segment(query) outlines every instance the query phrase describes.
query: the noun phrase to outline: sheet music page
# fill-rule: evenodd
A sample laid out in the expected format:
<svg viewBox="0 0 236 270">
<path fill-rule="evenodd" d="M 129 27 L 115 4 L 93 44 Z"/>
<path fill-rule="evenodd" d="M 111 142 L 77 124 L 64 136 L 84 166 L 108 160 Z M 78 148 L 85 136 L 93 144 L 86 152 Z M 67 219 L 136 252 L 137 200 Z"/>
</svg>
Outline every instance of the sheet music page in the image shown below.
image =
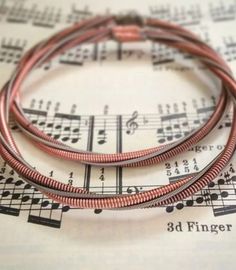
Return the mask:
<svg viewBox="0 0 236 270">
<path fill-rule="evenodd" d="M 74 209 L 50 200 L 24 181 L 0 158 L 0 224 L 1 238 L 0 251 L 1 269 L 106 269 L 183 269 L 233 269 L 236 234 L 236 186 L 235 158 L 229 165 L 209 186 L 193 196 L 173 205 L 151 209 L 127 211 L 89 210 Z M 108 41 L 97 44 L 76 47 L 36 69 L 23 85 L 21 95 L 24 111 L 33 123 L 46 133 L 63 142 L 74 147 L 100 152 L 123 152 L 173 142 L 207 120 L 213 111 L 219 95 L 220 83 L 202 64 L 177 50 L 153 42 L 121 44 Z M 0 0 L 0 85 L 4 84 L 25 51 L 37 42 L 78 21 L 96 14 L 125 12 L 133 9 L 141 14 L 175 22 L 191 30 L 212 46 L 225 58 L 234 72 L 236 67 L 236 1 L 156 0 L 136 1 L 80 0 L 54 1 L 18 0 Z M 184 175 L 199 171 L 223 149 L 229 132 L 231 113 L 229 113 L 220 127 L 213 133 L 187 152 L 159 165 L 139 168 L 105 168 L 86 166 L 48 156 L 33 146 L 21 133 L 12 119 L 11 125 L 20 148 L 26 160 L 44 174 L 66 183 L 100 193 L 133 194 L 175 181 Z"/>
</svg>

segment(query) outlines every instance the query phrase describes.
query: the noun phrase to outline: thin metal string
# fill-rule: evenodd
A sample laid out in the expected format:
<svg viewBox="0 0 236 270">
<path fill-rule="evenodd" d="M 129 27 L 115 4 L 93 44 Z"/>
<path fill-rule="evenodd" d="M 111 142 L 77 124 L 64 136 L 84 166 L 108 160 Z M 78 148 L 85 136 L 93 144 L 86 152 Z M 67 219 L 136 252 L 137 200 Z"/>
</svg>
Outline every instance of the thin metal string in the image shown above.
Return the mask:
<svg viewBox="0 0 236 270">
<path fill-rule="evenodd" d="M 79 161 L 85 164 L 90 164 L 96 166 L 136 166 L 151 165 L 172 157 L 186 150 L 218 127 L 231 105 L 235 106 L 236 84 L 231 71 L 225 62 L 206 44 L 190 32 L 176 25 L 163 21 L 137 16 L 129 15 L 122 17 L 112 15 L 110 16 L 99 16 L 82 22 L 77 25 L 63 30 L 49 38 L 38 43 L 24 55 L 9 80 L 0 93 L 1 110 L 0 119 L 0 154 L 25 180 L 48 196 L 62 203 L 83 208 L 95 208 L 125 210 L 131 209 L 152 207 L 175 202 L 193 194 L 202 188 L 208 183 L 227 165 L 235 150 L 236 136 L 236 124 L 233 122 L 230 134 L 224 150 L 198 173 L 168 185 L 135 194 L 98 194 L 64 184 L 58 181 L 42 175 L 31 166 L 22 156 L 19 152 L 9 126 L 9 114 L 10 108 L 17 123 L 24 134 L 31 138 L 38 147 L 48 153 L 60 157 Z M 22 83 L 34 69 L 55 57 L 62 52 L 78 45 L 97 42 L 112 39 L 119 42 L 126 42 L 150 40 L 175 47 L 191 54 L 222 80 L 222 87 L 217 106 L 207 122 L 202 124 L 187 135 L 171 144 L 132 152 L 113 154 L 96 153 L 72 148 L 51 138 L 33 126 L 25 114 L 21 106 L 18 93 Z M 234 109 L 233 121 L 236 117 Z"/>
</svg>

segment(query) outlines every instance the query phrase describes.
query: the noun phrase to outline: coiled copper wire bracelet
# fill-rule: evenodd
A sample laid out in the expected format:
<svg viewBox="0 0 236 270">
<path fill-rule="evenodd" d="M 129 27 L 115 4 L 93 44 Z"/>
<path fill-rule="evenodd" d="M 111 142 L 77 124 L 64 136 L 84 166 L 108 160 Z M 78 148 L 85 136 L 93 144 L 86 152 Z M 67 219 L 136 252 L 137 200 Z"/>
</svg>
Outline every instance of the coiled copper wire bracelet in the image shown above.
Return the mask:
<svg viewBox="0 0 236 270">
<path fill-rule="evenodd" d="M 229 67 L 221 57 L 210 47 L 189 31 L 174 24 L 156 19 L 144 17 L 134 14 L 118 15 L 98 16 L 80 22 L 54 35 L 48 39 L 38 43 L 24 54 L 8 82 L 4 86 L 0 93 L 0 152 L 3 159 L 29 183 L 51 198 L 61 203 L 80 208 L 121 209 L 130 209 L 152 207 L 174 203 L 194 194 L 212 181 L 222 170 L 230 160 L 235 150 L 236 140 L 236 112 L 235 108 L 236 84 Z M 199 60 L 214 74 L 222 81 L 222 87 L 216 107 L 209 119 L 197 129 L 193 130 L 186 136 L 173 143 L 147 149 L 131 152 L 112 154 L 95 153 L 76 149 L 59 142 L 44 133 L 31 123 L 24 113 L 20 103 L 19 91 L 23 82 L 33 69 L 52 59 L 61 53 L 77 45 L 99 42 L 103 40 L 113 40 L 119 42 L 144 41 L 148 40 L 165 44 L 190 54 Z M 233 114 L 231 130 L 224 150 L 202 170 L 198 173 L 161 187 L 135 194 L 97 194 L 80 188 L 65 184 L 41 174 L 25 161 L 18 149 L 9 126 L 9 113 L 11 113 L 21 130 L 32 140 L 35 145 L 44 151 L 57 157 L 76 161 L 97 166 L 123 166 L 130 167 L 141 166 L 159 163 L 187 150 L 193 145 L 197 143 L 217 127 L 228 111 L 233 106 Z"/>
</svg>

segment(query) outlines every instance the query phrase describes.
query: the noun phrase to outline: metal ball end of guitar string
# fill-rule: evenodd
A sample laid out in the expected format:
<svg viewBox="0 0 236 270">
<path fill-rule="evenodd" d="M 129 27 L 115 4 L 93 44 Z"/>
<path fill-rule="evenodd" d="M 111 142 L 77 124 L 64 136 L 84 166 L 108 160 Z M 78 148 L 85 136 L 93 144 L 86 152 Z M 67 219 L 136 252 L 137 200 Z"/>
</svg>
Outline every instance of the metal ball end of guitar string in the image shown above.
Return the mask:
<svg viewBox="0 0 236 270">
<path fill-rule="evenodd" d="M 235 107 L 236 83 L 228 66 L 222 58 L 210 47 L 189 31 L 179 26 L 165 21 L 128 14 L 130 15 L 111 15 L 97 16 L 77 23 L 55 34 L 49 38 L 40 42 L 26 52 L 19 62 L 15 70 L 0 92 L 0 153 L 3 159 L 19 174 L 29 183 L 49 197 L 61 203 L 80 208 L 113 209 L 123 210 L 140 208 L 155 207 L 171 204 L 184 199 L 194 194 L 213 181 L 229 162 L 235 150 L 236 140 L 236 114 Z M 76 46 L 91 43 L 96 43 L 111 39 L 117 42 L 149 41 L 158 42 L 176 48 L 192 55 L 200 61 L 217 77 L 221 80 L 222 84 L 221 92 L 214 111 L 207 121 L 186 136 L 173 143 L 136 151 L 110 154 L 89 152 L 71 147 L 60 142 L 49 136 L 32 124 L 25 114 L 21 106 L 19 92 L 22 84 L 32 70 L 67 50 Z M 231 130 L 224 150 L 197 174 L 193 174 L 168 185 L 135 194 L 97 194 L 78 187 L 65 184 L 44 175 L 34 169 L 24 158 L 20 153 L 9 126 L 9 111 L 19 127 L 27 137 L 31 139 L 37 147 L 45 152 L 54 156 L 96 166 L 118 166 L 133 167 L 157 164 L 186 151 L 201 140 L 217 127 L 230 107 L 233 107 L 233 114 Z"/>
</svg>

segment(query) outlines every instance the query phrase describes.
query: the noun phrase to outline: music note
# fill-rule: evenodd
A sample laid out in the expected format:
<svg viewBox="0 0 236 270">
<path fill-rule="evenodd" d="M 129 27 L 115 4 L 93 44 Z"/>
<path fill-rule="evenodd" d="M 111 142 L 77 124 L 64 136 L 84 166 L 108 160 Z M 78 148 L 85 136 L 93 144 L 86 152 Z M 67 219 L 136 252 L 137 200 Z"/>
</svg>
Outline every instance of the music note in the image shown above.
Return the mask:
<svg viewBox="0 0 236 270">
<path fill-rule="evenodd" d="M 98 144 L 103 144 L 107 142 L 106 138 L 107 140 L 106 125 L 106 120 L 104 120 L 103 128 L 98 130 L 98 134 L 97 138 L 98 140 Z"/>
<path fill-rule="evenodd" d="M 214 22 L 219 22 L 233 20 L 235 19 L 235 11 L 233 7 L 231 5 L 224 2 L 222 2 L 215 4 L 211 4 L 210 7 L 210 14 Z"/>
</svg>

